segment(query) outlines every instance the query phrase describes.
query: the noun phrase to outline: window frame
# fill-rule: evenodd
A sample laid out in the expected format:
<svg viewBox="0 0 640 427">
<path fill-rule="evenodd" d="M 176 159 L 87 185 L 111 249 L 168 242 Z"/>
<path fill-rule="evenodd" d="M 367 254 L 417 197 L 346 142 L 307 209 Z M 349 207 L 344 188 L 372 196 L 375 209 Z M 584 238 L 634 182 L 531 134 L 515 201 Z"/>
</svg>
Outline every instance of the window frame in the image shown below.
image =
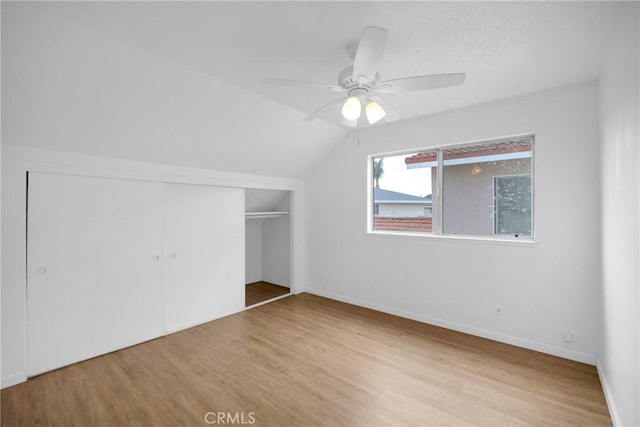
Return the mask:
<svg viewBox="0 0 640 427">
<path fill-rule="evenodd" d="M 525 133 L 494 138 L 444 144 L 387 152 L 369 154 L 366 158 L 367 164 L 367 209 L 366 234 L 373 236 L 380 236 L 436 239 L 459 240 L 528 245 L 536 244 L 536 223 L 535 158 L 535 133 Z M 495 220 L 492 220 L 493 235 L 444 234 L 442 230 L 443 224 L 443 192 L 442 188 L 444 175 L 443 151 L 448 149 L 485 144 L 489 144 L 526 139 L 531 143 L 531 166 L 530 170 L 531 182 L 531 236 L 518 237 L 495 234 Z M 435 194 L 432 195 L 432 200 L 437 203 L 437 209 L 432 211 L 432 218 L 437 215 L 438 221 L 433 224 L 432 232 L 379 230 L 374 229 L 374 218 L 373 207 L 374 199 L 373 160 L 384 157 L 413 154 L 424 151 L 437 151 L 437 182 Z M 525 174 L 513 174 L 517 175 L 527 175 Z"/>
</svg>

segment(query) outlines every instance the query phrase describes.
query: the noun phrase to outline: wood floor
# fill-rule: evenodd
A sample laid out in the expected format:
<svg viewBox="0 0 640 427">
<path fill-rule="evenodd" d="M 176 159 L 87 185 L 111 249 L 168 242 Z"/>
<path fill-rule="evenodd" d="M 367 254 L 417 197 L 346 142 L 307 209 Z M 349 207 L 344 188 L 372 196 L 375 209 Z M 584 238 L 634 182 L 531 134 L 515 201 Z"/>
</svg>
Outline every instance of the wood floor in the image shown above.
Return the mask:
<svg viewBox="0 0 640 427">
<path fill-rule="evenodd" d="M 288 294 L 290 292 L 290 288 L 263 281 L 253 283 L 245 285 L 245 307 L 246 307 L 280 296 Z"/>
<path fill-rule="evenodd" d="M 205 415 L 211 420 L 268 426 L 399 426 L 462 425 L 510 426 L 525 425 L 548 426 L 558 425 L 599 426 L 611 425 L 599 380 L 594 367 L 411 321 L 307 294 L 292 296 L 193 328 L 42 375 L 2 391 L 2 425 L 113 426 L 137 425 L 154 426 L 205 425 Z"/>
</svg>

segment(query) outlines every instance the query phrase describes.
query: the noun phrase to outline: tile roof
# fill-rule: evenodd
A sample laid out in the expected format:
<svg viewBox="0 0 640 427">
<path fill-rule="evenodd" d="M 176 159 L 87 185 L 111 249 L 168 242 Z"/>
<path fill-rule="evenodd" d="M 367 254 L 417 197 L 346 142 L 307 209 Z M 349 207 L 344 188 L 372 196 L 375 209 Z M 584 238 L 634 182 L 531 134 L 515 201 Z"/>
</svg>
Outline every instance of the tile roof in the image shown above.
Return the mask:
<svg viewBox="0 0 640 427">
<path fill-rule="evenodd" d="M 388 217 L 376 216 L 374 219 L 374 230 L 398 231 L 413 232 L 432 232 L 432 217 Z"/>
<path fill-rule="evenodd" d="M 447 160 L 492 155 L 531 151 L 532 145 L 530 137 L 520 139 L 512 140 L 489 144 L 483 144 L 451 148 L 442 150 L 443 154 L 443 160 Z M 419 152 L 404 159 L 406 164 L 413 164 L 418 163 L 433 162 L 437 160 L 437 155 L 436 151 Z"/>
</svg>

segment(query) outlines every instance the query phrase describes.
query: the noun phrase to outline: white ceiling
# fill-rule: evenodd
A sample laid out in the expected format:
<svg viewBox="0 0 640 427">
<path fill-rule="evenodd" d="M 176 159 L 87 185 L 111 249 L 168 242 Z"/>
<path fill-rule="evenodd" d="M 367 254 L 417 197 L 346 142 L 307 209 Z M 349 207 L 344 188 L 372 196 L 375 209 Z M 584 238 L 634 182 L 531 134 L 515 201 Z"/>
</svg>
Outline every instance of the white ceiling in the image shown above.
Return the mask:
<svg viewBox="0 0 640 427">
<path fill-rule="evenodd" d="M 52 2 L 22 4 L 9 9 L 10 14 L 34 9 L 152 53 L 172 62 L 201 72 L 292 109 L 287 120 L 299 120 L 336 96 L 331 93 L 260 85 L 261 77 L 282 78 L 335 83 L 338 73 L 351 63 L 344 48 L 357 40 L 366 25 L 382 26 L 390 30 L 386 51 L 379 69 L 382 80 L 422 74 L 465 72 L 468 78 L 463 86 L 416 93 L 388 95 L 387 99 L 405 119 L 595 79 L 599 73 L 620 5 L 614 2 L 393 2 Z M 344 130 L 328 125 L 298 123 L 295 132 L 303 136 L 308 128 L 315 134 L 335 141 L 344 137 Z M 300 167 L 285 171 L 284 175 L 303 176 L 312 158 L 296 157 Z M 3 70 L 5 66 L 5 5 L 3 1 Z M 322 155 L 317 150 L 309 149 L 312 157 Z M 26 31 L 14 25 L 15 32 Z M 322 153 L 326 153 L 329 146 L 323 146 Z"/>
</svg>

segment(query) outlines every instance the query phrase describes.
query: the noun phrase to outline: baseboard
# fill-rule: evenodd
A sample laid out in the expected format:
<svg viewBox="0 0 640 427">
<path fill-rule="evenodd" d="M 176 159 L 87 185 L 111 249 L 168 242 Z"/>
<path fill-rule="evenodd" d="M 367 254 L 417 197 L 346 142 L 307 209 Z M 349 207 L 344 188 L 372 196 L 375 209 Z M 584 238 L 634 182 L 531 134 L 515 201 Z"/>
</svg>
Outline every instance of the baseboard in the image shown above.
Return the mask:
<svg viewBox="0 0 640 427">
<path fill-rule="evenodd" d="M 285 298 L 294 295 L 294 294 L 290 292 L 290 293 L 282 295 L 263 301 L 254 304 L 249 306 L 245 307 L 243 311 L 244 311 L 263 305 L 273 302 L 277 300 Z"/>
<path fill-rule="evenodd" d="M 27 381 L 27 375 L 26 371 L 22 371 L 6 376 L 1 377 L 1 388 L 5 388 Z"/>
<path fill-rule="evenodd" d="M 307 288 L 306 292 L 312 294 L 366 308 L 433 325 L 508 344 L 540 352 L 591 365 L 595 365 L 596 359 L 594 355 L 570 350 L 565 348 L 545 344 L 487 330 L 432 317 L 397 309 L 392 307 L 376 304 L 313 288 Z"/>
<path fill-rule="evenodd" d="M 598 374 L 603 391 L 605 399 L 613 425 L 614 427 L 622 425 L 618 421 L 619 419 L 616 408 L 614 403 L 612 394 L 605 376 L 599 357 L 596 356 L 596 360 L 595 364 Z"/>
</svg>

